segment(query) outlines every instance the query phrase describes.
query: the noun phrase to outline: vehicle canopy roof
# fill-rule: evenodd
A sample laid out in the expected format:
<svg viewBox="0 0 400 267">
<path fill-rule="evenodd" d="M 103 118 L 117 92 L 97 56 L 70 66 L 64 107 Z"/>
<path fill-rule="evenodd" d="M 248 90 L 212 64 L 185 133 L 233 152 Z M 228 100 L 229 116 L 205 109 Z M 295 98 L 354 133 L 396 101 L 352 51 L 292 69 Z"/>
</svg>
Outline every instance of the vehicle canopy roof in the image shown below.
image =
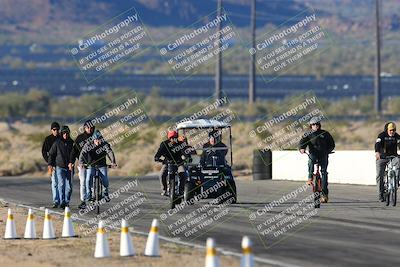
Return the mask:
<svg viewBox="0 0 400 267">
<path fill-rule="evenodd" d="M 187 121 L 177 124 L 177 130 L 184 129 L 192 129 L 196 128 L 198 129 L 217 128 L 226 128 L 231 127 L 231 125 L 227 123 L 215 120 L 209 119 L 199 119 L 197 120 Z"/>
</svg>

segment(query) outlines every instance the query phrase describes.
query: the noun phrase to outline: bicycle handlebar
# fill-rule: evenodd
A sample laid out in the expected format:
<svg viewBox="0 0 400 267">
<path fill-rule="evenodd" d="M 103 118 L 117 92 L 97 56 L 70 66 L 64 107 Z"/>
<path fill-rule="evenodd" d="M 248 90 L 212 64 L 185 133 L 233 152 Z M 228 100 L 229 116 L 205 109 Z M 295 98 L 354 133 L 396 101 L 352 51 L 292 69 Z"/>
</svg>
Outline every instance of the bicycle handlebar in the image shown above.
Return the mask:
<svg viewBox="0 0 400 267">
<path fill-rule="evenodd" d="M 90 167 L 97 168 L 103 167 L 112 168 L 115 166 L 116 168 L 117 164 L 114 165 L 108 164 L 106 166 L 102 166 L 95 164 L 94 165 L 88 164 L 82 164 L 82 166 L 86 168 Z"/>
</svg>

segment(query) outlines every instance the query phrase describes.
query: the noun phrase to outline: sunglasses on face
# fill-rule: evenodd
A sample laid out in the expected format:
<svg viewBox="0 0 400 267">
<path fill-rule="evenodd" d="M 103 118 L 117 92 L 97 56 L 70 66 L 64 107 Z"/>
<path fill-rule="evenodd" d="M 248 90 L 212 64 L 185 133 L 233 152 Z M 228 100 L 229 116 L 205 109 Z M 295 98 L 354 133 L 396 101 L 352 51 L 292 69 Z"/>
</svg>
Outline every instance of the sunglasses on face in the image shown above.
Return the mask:
<svg viewBox="0 0 400 267">
<path fill-rule="evenodd" d="M 315 123 L 313 123 L 315 124 L 311 124 L 311 126 L 319 125 Z"/>
</svg>

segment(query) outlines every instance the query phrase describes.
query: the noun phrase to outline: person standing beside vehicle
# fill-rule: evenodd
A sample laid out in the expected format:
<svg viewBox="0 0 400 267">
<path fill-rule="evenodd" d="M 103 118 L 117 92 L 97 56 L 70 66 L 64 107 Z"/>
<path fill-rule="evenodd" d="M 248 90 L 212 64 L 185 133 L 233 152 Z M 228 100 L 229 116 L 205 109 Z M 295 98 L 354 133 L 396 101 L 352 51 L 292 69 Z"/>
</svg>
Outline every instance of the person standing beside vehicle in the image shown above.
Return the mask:
<svg viewBox="0 0 400 267">
<path fill-rule="evenodd" d="M 376 178 L 378 189 L 378 197 L 381 202 L 385 201 L 383 196 L 384 192 L 384 175 L 386 166 L 389 161 L 390 160 L 385 157 L 390 156 L 397 156 L 397 148 L 400 147 L 400 135 L 396 131 L 396 126 L 394 122 L 389 122 L 384 125 L 384 131 L 379 134 L 376 140 L 375 145 L 376 170 Z"/>
<path fill-rule="evenodd" d="M 96 171 L 95 166 L 97 166 L 99 170 L 99 175 L 101 179 L 103 185 L 105 189 L 104 192 L 104 197 L 107 202 L 111 201 L 110 200 L 109 195 L 109 181 L 108 177 L 106 160 L 107 156 L 112 163 L 112 169 L 117 167 L 115 156 L 113 151 L 110 145 L 102 136 L 99 130 L 95 130 L 92 136 L 91 136 L 83 147 L 79 157 L 79 165 L 85 168 L 87 168 L 86 173 L 86 201 L 92 200 L 92 194 L 93 178 Z"/>
<path fill-rule="evenodd" d="M 52 123 L 51 124 L 51 134 L 46 137 L 42 146 L 42 154 L 43 158 L 46 162 L 48 165 L 48 173 L 51 178 L 52 199 L 53 203 L 53 208 L 57 208 L 60 204 L 60 200 L 58 192 L 58 187 L 55 169 L 53 169 L 49 163 L 49 152 L 52 146 L 56 140 L 60 137 L 59 134 L 60 126 L 58 122 L 54 122 Z"/>
<path fill-rule="evenodd" d="M 185 158 L 184 150 L 187 149 L 187 145 L 179 142 L 178 139 L 178 133 L 173 130 L 167 132 L 167 140 L 162 141 L 153 159 L 157 162 L 162 162 L 162 166 L 159 177 L 162 191 L 160 195 L 168 196 L 167 186 L 168 166 L 168 161 L 172 162 L 177 166 L 177 170 L 180 180 L 180 192 L 183 192 L 184 184 L 186 176 L 185 173 L 185 169 L 183 165 Z M 179 144 L 183 144 L 182 146 Z M 160 158 L 163 157 L 163 159 Z"/>
<path fill-rule="evenodd" d="M 71 199 L 72 189 L 72 179 L 73 169 L 71 160 L 73 151 L 73 141 L 70 137 L 70 130 L 68 126 L 64 125 L 61 129 L 61 138 L 57 139 L 52 146 L 49 152 L 49 166 L 56 166 L 55 168 L 58 184 L 58 191 L 60 199 L 60 208 L 64 208 L 69 205 Z"/>
<path fill-rule="evenodd" d="M 74 145 L 72 163 L 73 161 L 74 164 L 75 160 L 79 160 L 79 156 L 84 146 L 88 141 L 93 134 L 95 130 L 95 126 L 91 123 L 91 120 L 87 120 L 83 125 L 84 131 L 83 133 L 79 134 L 75 140 Z M 83 167 L 78 164 L 78 170 L 80 185 L 80 198 L 81 202 L 78 208 L 83 209 L 86 207 L 86 199 L 87 201 L 86 192 L 87 192 L 86 187 L 87 181 L 86 168 Z"/>
<path fill-rule="evenodd" d="M 299 143 L 299 149 L 300 153 L 304 154 L 308 146 L 309 151 L 308 174 L 308 184 L 312 184 L 312 178 L 314 171 L 314 164 L 318 159 L 321 169 L 321 174 L 322 192 L 321 203 L 327 203 L 329 199 L 328 196 L 329 192 L 328 187 L 328 173 L 327 171 L 329 154 L 333 151 L 335 147 L 335 143 L 331 134 L 327 131 L 321 129 L 321 123 L 319 117 L 312 117 L 309 123 L 311 130 L 304 134 L 302 138 Z"/>
</svg>

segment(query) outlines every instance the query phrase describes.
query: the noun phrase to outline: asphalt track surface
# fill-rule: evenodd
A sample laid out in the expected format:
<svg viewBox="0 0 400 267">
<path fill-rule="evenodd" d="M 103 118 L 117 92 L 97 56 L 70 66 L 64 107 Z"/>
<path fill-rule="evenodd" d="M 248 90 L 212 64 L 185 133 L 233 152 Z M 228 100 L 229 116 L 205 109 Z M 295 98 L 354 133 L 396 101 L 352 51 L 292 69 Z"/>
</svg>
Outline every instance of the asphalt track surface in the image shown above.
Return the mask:
<svg viewBox="0 0 400 267">
<path fill-rule="evenodd" d="M 125 209 L 125 215 L 130 214 L 129 223 L 137 231 L 148 232 L 152 218 L 157 218 L 161 221 L 160 229 L 161 235 L 197 244 L 204 245 L 207 237 L 214 237 L 219 248 L 240 253 L 241 236 L 248 235 L 253 241 L 253 251 L 256 256 L 265 260 L 268 266 L 400 266 L 400 207 L 388 207 L 377 201 L 376 187 L 372 186 L 342 185 L 330 184 L 330 202 L 316 211 L 313 207 L 306 207 L 310 203 L 302 201 L 312 194 L 310 189 L 300 192 L 304 183 L 284 181 L 237 181 L 239 203 L 225 206 L 209 205 L 210 200 L 202 200 L 176 213 L 172 210 L 168 211 L 168 199 L 160 195 L 159 183 L 156 177 L 140 177 L 110 178 L 111 192 L 121 192 L 118 197 L 100 207 L 109 217 Z M 49 178 L 0 177 L 0 198 L 10 202 L 36 207 L 51 206 Z M 75 176 L 71 206 L 72 212 L 81 218 L 86 219 L 94 218 L 96 214 L 92 211 L 82 215 L 78 215 L 79 193 L 78 180 Z M 278 200 L 291 192 L 297 192 L 277 206 L 265 214 L 265 206 Z M 120 189 L 136 179 L 137 185 L 122 193 Z M 289 217 L 298 222 L 288 227 L 284 219 Z M 268 233 L 260 233 L 267 228 L 259 227 L 263 222 L 272 230 Z M 183 225 L 190 226 L 178 234 L 174 230 L 183 229 Z M 194 227 L 198 232 L 190 232 Z M 285 216 L 279 213 L 285 210 Z"/>
</svg>

